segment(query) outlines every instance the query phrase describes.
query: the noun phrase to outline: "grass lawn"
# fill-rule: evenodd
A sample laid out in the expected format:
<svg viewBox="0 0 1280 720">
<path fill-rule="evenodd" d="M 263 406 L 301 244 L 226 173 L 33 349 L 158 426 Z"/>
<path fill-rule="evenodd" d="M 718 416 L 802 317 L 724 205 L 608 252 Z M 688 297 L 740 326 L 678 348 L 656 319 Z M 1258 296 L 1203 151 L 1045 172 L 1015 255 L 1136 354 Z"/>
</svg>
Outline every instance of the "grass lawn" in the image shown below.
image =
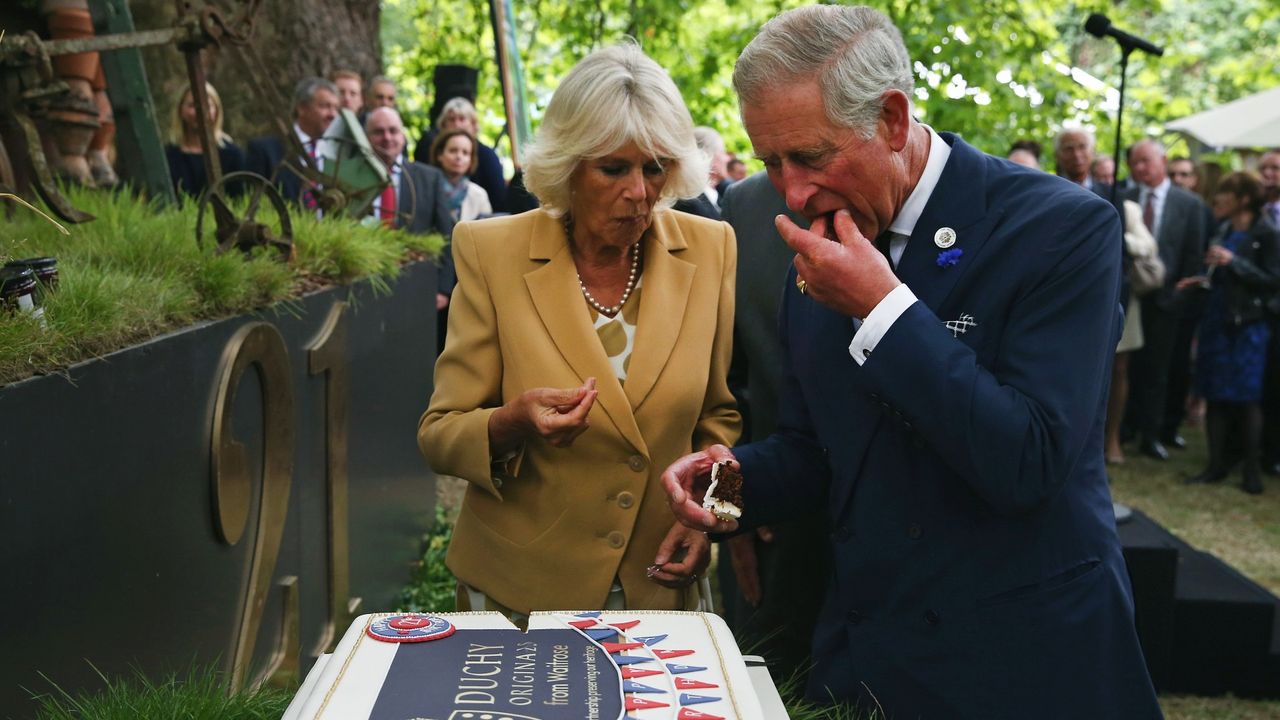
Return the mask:
<svg viewBox="0 0 1280 720">
<path fill-rule="evenodd" d="M 1126 464 L 1112 467 L 1112 489 L 1115 499 L 1142 511 L 1179 537 L 1199 549 L 1212 553 L 1273 593 L 1280 595 L 1280 479 L 1264 477 L 1265 493 L 1260 496 L 1247 495 L 1239 489 L 1240 479 L 1238 472 L 1219 485 L 1185 485 L 1183 479 L 1200 471 L 1206 463 L 1204 434 L 1194 428 L 1183 433 L 1190 444 L 1186 451 L 1174 451 L 1170 462 L 1163 463 L 1131 453 Z M 1169 720 L 1258 720 L 1280 718 L 1280 701 L 1254 701 L 1225 697 L 1162 696 L 1161 701 Z"/>
</svg>

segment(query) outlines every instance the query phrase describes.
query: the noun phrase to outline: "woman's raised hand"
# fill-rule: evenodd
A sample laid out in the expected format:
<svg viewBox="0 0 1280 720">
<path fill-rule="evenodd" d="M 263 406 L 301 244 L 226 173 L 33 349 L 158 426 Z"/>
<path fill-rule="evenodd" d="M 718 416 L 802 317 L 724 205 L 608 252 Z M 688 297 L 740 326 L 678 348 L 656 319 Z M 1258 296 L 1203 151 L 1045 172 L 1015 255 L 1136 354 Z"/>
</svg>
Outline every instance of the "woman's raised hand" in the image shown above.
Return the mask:
<svg viewBox="0 0 1280 720">
<path fill-rule="evenodd" d="M 490 417 L 489 428 L 491 451 L 496 454 L 513 449 L 526 440 L 540 438 L 556 447 L 569 447 L 589 426 L 588 415 L 598 393 L 595 378 L 589 378 L 581 387 L 568 389 L 538 388 L 527 390 L 501 407 Z"/>
</svg>

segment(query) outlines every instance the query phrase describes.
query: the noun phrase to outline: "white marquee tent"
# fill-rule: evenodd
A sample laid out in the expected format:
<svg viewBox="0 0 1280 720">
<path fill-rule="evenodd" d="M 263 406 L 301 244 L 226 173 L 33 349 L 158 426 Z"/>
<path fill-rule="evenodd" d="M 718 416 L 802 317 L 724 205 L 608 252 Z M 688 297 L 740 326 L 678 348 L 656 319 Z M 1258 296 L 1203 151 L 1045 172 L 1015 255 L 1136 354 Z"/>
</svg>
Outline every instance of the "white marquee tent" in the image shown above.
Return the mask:
<svg viewBox="0 0 1280 720">
<path fill-rule="evenodd" d="M 1193 138 L 1205 145 L 1217 148 L 1269 148 L 1280 147 L 1280 86 L 1227 103 L 1218 107 L 1165 124 L 1165 130 L 1180 132 Z"/>
</svg>

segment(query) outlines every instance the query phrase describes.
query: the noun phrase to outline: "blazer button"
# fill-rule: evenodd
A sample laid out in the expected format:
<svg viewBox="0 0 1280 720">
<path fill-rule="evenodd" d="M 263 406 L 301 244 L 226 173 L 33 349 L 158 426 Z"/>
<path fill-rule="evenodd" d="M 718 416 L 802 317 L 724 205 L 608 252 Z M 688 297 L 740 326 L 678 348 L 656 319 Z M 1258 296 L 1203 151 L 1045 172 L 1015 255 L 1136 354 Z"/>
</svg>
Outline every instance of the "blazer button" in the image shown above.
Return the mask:
<svg viewBox="0 0 1280 720">
<path fill-rule="evenodd" d="M 610 546 L 614 548 L 621 548 L 624 543 L 624 538 L 622 533 L 618 531 L 612 531 L 607 536 L 607 540 Z"/>
<path fill-rule="evenodd" d="M 628 460 L 628 465 L 630 469 L 636 472 L 643 472 L 646 467 L 646 461 L 641 455 L 633 455 Z"/>
<path fill-rule="evenodd" d="M 908 529 L 908 537 L 911 539 L 919 539 L 922 535 L 922 529 L 920 525 L 912 522 Z"/>
<path fill-rule="evenodd" d="M 846 526 L 841 526 L 834 530 L 831 534 L 832 539 L 837 542 L 842 543 L 847 542 L 850 538 L 852 534 Z"/>
<path fill-rule="evenodd" d="M 846 613 L 846 618 L 848 623 L 855 626 L 860 624 L 862 620 L 861 614 L 855 610 L 851 610 Z"/>
<path fill-rule="evenodd" d="M 924 617 L 925 622 L 931 625 L 938 625 L 940 621 L 940 616 L 936 611 L 931 609 L 925 612 Z"/>
<path fill-rule="evenodd" d="M 617 500 L 618 506 L 624 509 L 630 508 L 634 503 L 634 497 L 632 493 L 625 491 L 618 495 Z"/>
<path fill-rule="evenodd" d="M 501 489 L 503 485 L 503 480 L 499 477 L 492 477 L 492 483 L 495 489 Z"/>
</svg>

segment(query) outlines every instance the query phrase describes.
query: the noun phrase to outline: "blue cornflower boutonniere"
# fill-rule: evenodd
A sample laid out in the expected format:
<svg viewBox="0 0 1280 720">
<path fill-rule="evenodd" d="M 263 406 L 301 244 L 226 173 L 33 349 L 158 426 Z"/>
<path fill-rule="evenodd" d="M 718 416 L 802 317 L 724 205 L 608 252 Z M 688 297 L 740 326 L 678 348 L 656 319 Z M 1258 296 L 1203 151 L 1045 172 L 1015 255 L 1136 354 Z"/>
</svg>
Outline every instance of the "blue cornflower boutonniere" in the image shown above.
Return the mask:
<svg viewBox="0 0 1280 720">
<path fill-rule="evenodd" d="M 936 262 L 939 267 L 944 268 L 953 266 L 957 264 L 963 252 L 963 248 L 952 248 L 939 252 Z"/>
</svg>

